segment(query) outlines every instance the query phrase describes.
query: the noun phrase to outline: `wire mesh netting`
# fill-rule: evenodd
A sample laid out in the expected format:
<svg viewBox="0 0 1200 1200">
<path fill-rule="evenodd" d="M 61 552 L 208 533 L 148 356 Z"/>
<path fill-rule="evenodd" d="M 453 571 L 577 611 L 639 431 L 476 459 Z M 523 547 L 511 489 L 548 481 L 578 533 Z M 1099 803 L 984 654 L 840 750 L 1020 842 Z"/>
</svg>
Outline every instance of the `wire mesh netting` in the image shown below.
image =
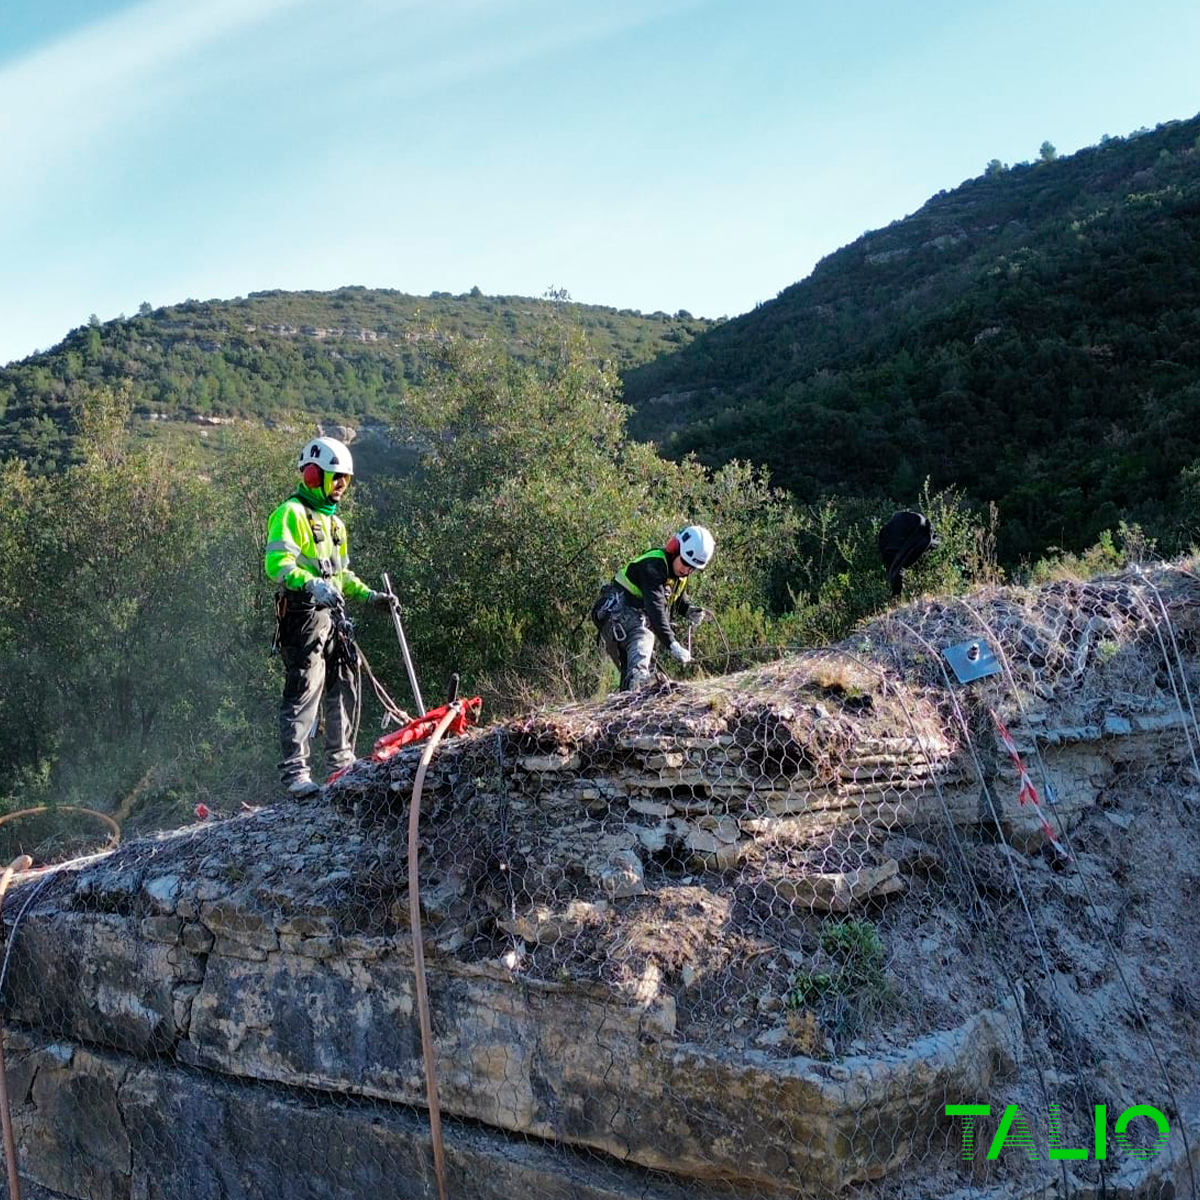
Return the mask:
<svg viewBox="0 0 1200 1200">
<path fill-rule="evenodd" d="M 319 796 L 237 812 L 18 876 L 4 901 L 3 1018 L 8 1097 L 24 1196 L 181 1200 L 204 1198 L 508 1197 L 667 1200 L 686 1197 L 1196 1196 L 1200 1099 L 1198 859 L 1200 579 L 1180 564 L 1033 590 L 995 589 L 895 610 L 835 648 L 797 653 L 731 675 L 647 688 L 472 730 L 425 755 L 419 744 L 384 762 L 361 761 Z M 432 1134 L 409 905 L 419 902 L 440 1130 Z M 75 831 L 27 829 L 0 827 L 4 853 L 79 854 Z M 972 640 L 996 655 L 995 674 L 960 685 L 942 651 Z M 417 774 L 422 773 L 418 895 L 410 895 L 407 826 Z"/>
</svg>

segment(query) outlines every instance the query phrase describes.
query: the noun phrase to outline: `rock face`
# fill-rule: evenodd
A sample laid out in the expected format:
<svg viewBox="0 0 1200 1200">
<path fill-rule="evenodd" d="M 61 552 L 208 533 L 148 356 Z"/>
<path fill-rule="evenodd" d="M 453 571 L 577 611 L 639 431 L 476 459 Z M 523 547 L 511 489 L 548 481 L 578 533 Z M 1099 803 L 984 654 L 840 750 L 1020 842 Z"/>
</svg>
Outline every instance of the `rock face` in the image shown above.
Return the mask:
<svg viewBox="0 0 1200 1200">
<path fill-rule="evenodd" d="M 1091 1134 L 1091 1106 L 1154 1105 L 1171 1116 L 1173 1141 L 1138 1174 L 1124 1161 L 1129 1196 L 1185 1182 L 1188 1123 L 1200 1105 L 1195 1024 L 1200 1015 L 1195 910 L 1200 731 L 1188 699 L 1200 686 L 1185 648 L 1200 641 L 1200 583 L 1182 569 L 901 610 L 844 645 L 734 675 L 551 712 L 473 732 L 438 751 L 424 786 L 420 899 L 448 1168 L 453 1196 L 694 1197 L 837 1195 L 868 1185 L 880 1196 L 972 1194 L 946 1103 L 991 1104 L 977 1134 L 990 1140 L 1006 1104 L 1017 1102 L 1041 1145 L 1055 1103 L 1068 1146 Z M 171 832 L 17 881 L 3 909 L 11 956 L 4 991 L 9 1081 L 24 1176 L 51 1195 L 76 1197 L 435 1196 L 409 929 L 404 825 L 418 751 L 382 763 L 361 762 L 322 796 Z M 1002 658 L 1003 674 L 959 688 L 941 667 L 940 646 L 983 635 Z M 1033 1194 L 1054 1172 L 1009 1147 L 1002 1174 L 1012 1195 Z M 1080 1195 L 1098 1179 L 1091 1161 L 1071 1163 Z"/>
</svg>

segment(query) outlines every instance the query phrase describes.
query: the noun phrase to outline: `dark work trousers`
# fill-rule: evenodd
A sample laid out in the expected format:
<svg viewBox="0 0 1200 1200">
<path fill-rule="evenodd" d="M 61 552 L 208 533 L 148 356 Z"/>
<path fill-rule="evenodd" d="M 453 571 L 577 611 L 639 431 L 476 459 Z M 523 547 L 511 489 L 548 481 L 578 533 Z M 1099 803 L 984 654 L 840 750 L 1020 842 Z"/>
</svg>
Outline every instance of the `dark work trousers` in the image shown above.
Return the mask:
<svg viewBox="0 0 1200 1200">
<path fill-rule="evenodd" d="M 651 678 L 651 667 L 656 638 L 648 624 L 643 610 L 627 603 L 619 602 L 613 605 L 608 612 L 600 614 L 599 630 L 606 651 L 621 673 L 621 689 L 627 691 L 637 688 Z"/>
<path fill-rule="evenodd" d="M 297 604 L 289 597 L 288 608 L 280 623 L 280 650 L 285 670 L 285 681 L 279 717 L 282 754 L 280 773 L 285 786 L 310 773 L 310 738 L 323 696 L 325 703 L 326 744 L 326 768 L 331 772 L 354 761 L 353 718 L 356 705 L 356 680 L 354 671 L 338 648 L 331 610 Z"/>
</svg>

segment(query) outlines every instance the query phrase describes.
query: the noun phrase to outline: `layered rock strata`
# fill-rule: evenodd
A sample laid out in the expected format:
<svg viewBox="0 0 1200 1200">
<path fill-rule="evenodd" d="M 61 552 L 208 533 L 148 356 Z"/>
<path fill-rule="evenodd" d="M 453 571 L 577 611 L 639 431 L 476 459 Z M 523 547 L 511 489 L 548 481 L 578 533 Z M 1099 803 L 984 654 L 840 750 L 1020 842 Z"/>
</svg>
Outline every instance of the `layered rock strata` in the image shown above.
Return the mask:
<svg viewBox="0 0 1200 1200">
<path fill-rule="evenodd" d="M 439 751 L 425 783 L 421 875 L 436 1059 L 450 1162 L 464 1195 L 607 1196 L 827 1195 L 947 1167 L 945 1103 L 975 1101 L 1007 1085 L 1033 1106 L 1047 1098 L 1029 1083 L 1071 1038 L 1099 1037 L 1113 1003 L 1169 1043 L 1176 1072 L 1189 1064 L 1186 997 L 1196 984 L 1187 903 L 1164 904 L 1146 939 L 1129 929 L 1128 864 L 1155 844 L 1162 880 L 1186 897 L 1195 835 L 1188 823 L 1200 736 L 1190 701 L 1200 586 L 1179 571 L 903 610 L 841 646 L 725 677 L 580 705 L 473 732 Z M 4 908 L 9 932 L 22 911 L 5 992 L 17 1124 L 27 1176 L 62 1196 L 432 1195 L 407 911 L 404 823 L 417 751 L 380 764 L 362 762 L 322 797 L 207 822 L 18 882 Z M 1004 673 L 960 689 L 937 656 L 947 642 L 983 636 L 1000 652 Z M 1133 1043 L 1099 1065 L 1073 1049 L 1063 1079 L 1120 1089 Z M 1159 983 L 1121 996 L 1108 957 L 1136 964 L 1153 944 Z M 1036 805 L 997 730 L 1006 725 L 1039 793 Z"/>
</svg>

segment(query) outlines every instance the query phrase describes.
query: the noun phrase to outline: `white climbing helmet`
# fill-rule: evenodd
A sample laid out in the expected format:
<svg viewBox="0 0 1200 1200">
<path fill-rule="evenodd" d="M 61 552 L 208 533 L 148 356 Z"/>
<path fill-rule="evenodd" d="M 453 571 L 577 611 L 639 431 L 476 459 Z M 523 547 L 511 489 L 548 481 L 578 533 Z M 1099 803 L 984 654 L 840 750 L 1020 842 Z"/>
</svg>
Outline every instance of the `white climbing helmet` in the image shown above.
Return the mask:
<svg viewBox="0 0 1200 1200">
<path fill-rule="evenodd" d="M 303 472 L 305 467 L 314 464 L 324 472 L 353 476 L 354 470 L 351 452 L 343 442 L 330 437 L 320 436 L 309 441 L 303 449 L 298 464 L 298 469 Z"/>
<path fill-rule="evenodd" d="M 688 565 L 697 570 L 703 570 L 709 563 L 715 550 L 715 539 L 707 528 L 697 525 L 689 525 L 678 533 L 679 554 Z"/>
</svg>

